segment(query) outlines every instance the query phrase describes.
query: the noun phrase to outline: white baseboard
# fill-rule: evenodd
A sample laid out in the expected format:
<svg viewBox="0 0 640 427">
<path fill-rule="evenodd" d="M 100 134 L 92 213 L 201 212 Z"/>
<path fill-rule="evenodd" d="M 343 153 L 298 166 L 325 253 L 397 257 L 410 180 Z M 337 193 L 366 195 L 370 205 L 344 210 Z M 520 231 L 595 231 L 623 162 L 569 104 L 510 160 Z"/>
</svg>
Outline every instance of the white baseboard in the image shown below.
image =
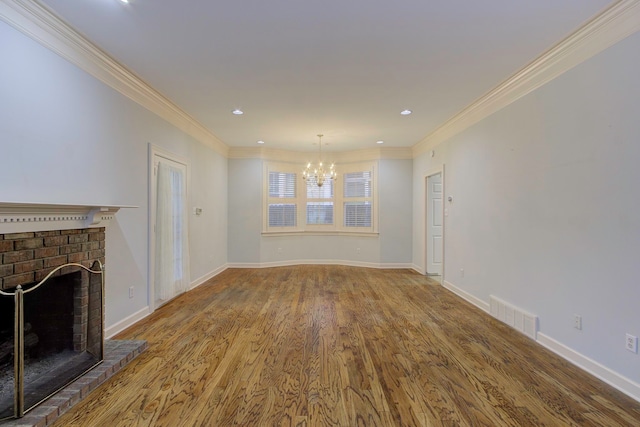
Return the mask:
<svg viewBox="0 0 640 427">
<path fill-rule="evenodd" d="M 109 339 L 118 333 L 147 317 L 151 312 L 150 306 L 146 306 L 146 307 L 119 321 L 113 325 L 105 328 L 105 339 Z M 191 282 L 190 286 L 190 290 L 206 282 L 206 281 L 219 274 L 228 268 L 228 264 L 224 264 L 224 265 Z"/>
<path fill-rule="evenodd" d="M 382 269 L 412 269 L 413 265 L 410 263 L 375 263 L 355 261 L 323 259 L 307 259 L 303 260 L 296 260 L 278 261 L 259 263 L 228 263 L 227 268 L 265 268 L 291 266 L 302 265 L 337 265 L 359 267 Z"/>
<path fill-rule="evenodd" d="M 603 381 L 634 399 L 640 402 L 640 384 L 636 383 L 601 364 L 583 355 L 548 336 L 542 333 L 538 332 L 537 337 L 537 342 L 548 349 L 562 357 L 573 364 Z"/>
<path fill-rule="evenodd" d="M 109 327 L 105 328 L 105 339 L 108 339 L 132 325 L 148 316 L 151 312 L 149 306 L 144 307 L 144 308 Z"/>
<path fill-rule="evenodd" d="M 421 274 L 424 274 L 424 268 L 415 264 L 411 264 L 409 268 L 410 268 L 417 272 Z"/>
<path fill-rule="evenodd" d="M 460 297 L 488 313 L 490 313 L 490 307 L 488 303 L 478 298 L 445 280 L 443 283 L 443 287 L 444 287 Z"/>
<path fill-rule="evenodd" d="M 224 264 L 216 269 L 202 276 L 191 282 L 189 290 L 196 288 L 210 279 L 216 276 L 224 271 L 228 268 L 229 268 L 229 264 Z"/>
<path fill-rule="evenodd" d="M 591 374 L 634 399 L 640 402 L 640 385 L 605 366 L 581 354 L 541 332 L 537 332 L 536 337 L 536 342 L 545 347 L 576 366 Z M 455 294 L 490 314 L 490 308 L 489 304 L 461 289 L 449 282 L 444 281 L 443 286 Z"/>
</svg>

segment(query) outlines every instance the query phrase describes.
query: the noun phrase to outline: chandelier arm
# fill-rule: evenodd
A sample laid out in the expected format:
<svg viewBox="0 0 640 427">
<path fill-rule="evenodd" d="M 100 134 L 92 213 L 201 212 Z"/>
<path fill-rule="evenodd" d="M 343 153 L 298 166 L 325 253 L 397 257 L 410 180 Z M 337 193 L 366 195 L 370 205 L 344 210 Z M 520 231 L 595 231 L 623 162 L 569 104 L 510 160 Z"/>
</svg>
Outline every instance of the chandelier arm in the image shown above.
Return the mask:
<svg viewBox="0 0 640 427">
<path fill-rule="evenodd" d="M 312 167 L 312 163 L 308 163 L 307 166 L 303 172 L 303 180 L 311 179 L 318 187 L 322 187 L 326 179 L 333 180 L 337 179 L 337 174 L 334 169 L 335 164 L 332 164 L 327 172 L 322 162 L 322 134 L 318 134 L 319 140 L 319 155 L 318 164 Z"/>
</svg>

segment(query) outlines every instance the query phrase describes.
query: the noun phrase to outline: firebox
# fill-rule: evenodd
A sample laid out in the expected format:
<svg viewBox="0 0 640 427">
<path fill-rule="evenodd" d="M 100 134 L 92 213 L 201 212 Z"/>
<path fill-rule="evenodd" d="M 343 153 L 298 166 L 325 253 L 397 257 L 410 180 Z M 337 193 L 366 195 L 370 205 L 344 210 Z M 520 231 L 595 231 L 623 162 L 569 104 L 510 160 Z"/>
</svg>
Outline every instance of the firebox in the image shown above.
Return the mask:
<svg viewBox="0 0 640 427">
<path fill-rule="evenodd" d="M 55 268 L 42 281 L 18 286 L 12 290 L 0 290 L 0 419 L 20 417 L 53 394 L 101 362 L 104 356 L 103 339 L 103 307 L 104 275 L 102 263 L 97 259 L 90 268 L 82 264 L 68 263 Z"/>
</svg>

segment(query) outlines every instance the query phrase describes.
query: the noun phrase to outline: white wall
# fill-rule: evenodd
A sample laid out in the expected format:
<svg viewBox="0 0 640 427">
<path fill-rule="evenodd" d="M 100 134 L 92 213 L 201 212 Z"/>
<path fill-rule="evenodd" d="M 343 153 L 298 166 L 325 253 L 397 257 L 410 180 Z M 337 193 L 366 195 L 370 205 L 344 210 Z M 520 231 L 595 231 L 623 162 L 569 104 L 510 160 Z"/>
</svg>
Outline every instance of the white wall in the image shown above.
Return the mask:
<svg viewBox="0 0 640 427">
<path fill-rule="evenodd" d="M 414 160 L 414 264 L 423 265 L 424 255 L 424 174 L 438 163 L 445 163 L 446 196 L 453 196 L 445 226 L 445 280 L 485 302 L 493 295 L 540 316 L 540 333 L 636 382 L 640 384 L 640 356 L 624 349 L 625 332 L 640 336 L 640 214 L 640 85 L 637 78 L 640 65 L 640 34 L 635 34 L 566 73 L 539 89 L 438 146 L 433 160 L 427 153 Z M 573 314 L 582 315 L 583 330 L 573 329 Z"/>
<path fill-rule="evenodd" d="M 412 202 L 413 188 L 412 178 L 413 166 L 412 160 L 400 160 L 382 159 L 379 163 L 379 177 L 378 181 L 380 202 L 379 207 L 380 253 L 381 263 L 410 263 L 412 255 L 411 248 L 412 238 L 412 222 L 413 214 L 411 206 Z"/>
<path fill-rule="evenodd" d="M 258 159 L 229 159 L 228 189 L 228 228 L 229 232 L 228 249 L 228 260 L 232 263 L 260 263 L 260 244 L 262 225 L 262 177 L 263 171 L 262 161 Z"/>
<path fill-rule="evenodd" d="M 204 207 L 203 217 L 190 216 L 191 264 L 192 280 L 203 276 L 226 264 L 226 205 L 227 172 L 226 159 L 207 148 L 166 122 L 4 23 L 0 21 L 0 162 L 0 200 L 5 201 L 130 205 L 136 205 L 140 208 L 121 210 L 107 230 L 106 322 L 107 328 L 147 307 L 148 221 L 148 144 L 153 143 L 190 161 L 190 205 Z M 135 287 L 133 300 L 127 297 L 130 285 Z"/>
<path fill-rule="evenodd" d="M 263 161 L 258 159 L 229 159 L 229 263 L 234 264 L 257 265 L 281 265 L 293 262 L 339 262 L 352 265 L 377 266 L 409 265 L 411 261 L 411 227 L 412 161 L 381 159 L 378 163 L 379 236 L 310 235 L 262 236 L 262 188 Z"/>
</svg>

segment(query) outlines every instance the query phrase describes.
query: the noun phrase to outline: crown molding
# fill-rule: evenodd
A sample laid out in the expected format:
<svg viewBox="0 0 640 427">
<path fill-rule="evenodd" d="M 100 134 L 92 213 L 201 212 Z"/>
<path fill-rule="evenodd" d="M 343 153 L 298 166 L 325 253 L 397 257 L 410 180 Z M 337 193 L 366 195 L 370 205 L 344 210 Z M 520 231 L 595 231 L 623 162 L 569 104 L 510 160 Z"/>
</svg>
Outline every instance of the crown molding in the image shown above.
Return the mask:
<svg viewBox="0 0 640 427">
<path fill-rule="evenodd" d="M 640 0 L 621 0 L 612 5 L 555 46 L 545 52 L 506 80 L 455 115 L 413 146 L 413 156 L 416 157 L 432 149 L 436 146 L 557 77 L 565 72 L 632 34 L 640 30 Z"/>
<path fill-rule="evenodd" d="M 452 117 L 411 148 L 393 148 L 362 150 L 344 153 L 333 153 L 341 162 L 380 159 L 402 159 L 416 157 L 426 152 L 460 132 L 557 77 L 563 73 L 630 35 L 640 30 L 640 0 L 622 0 L 617 2 L 499 85 Z M 227 158 L 259 158 L 271 160 L 298 161 L 305 153 L 259 148 L 230 148 L 201 124 L 156 90 L 86 39 L 47 8 L 36 1 L 26 0 L 0 0 L 0 18 L 10 25 L 121 93 Z M 281 156 L 274 160 L 275 155 Z"/>
<path fill-rule="evenodd" d="M 228 147 L 201 124 L 160 93 L 97 47 L 64 22 L 46 7 L 35 1 L 25 0 L 0 0 L 0 19 L 95 77 L 101 81 L 170 123 L 202 143 L 212 148 L 225 157 L 228 152 Z"/>
<path fill-rule="evenodd" d="M 296 163 L 307 162 L 310 157 L 315 158 L 318 154 L 313 151 L 296 151 L 272 149 L 263 147 L 229 147 L 228 159 L 257 159 L 273 161 Z M 378 148 L 340 152 L 323 152 L 323 158 L 329 161 L 347 163 L 384 159 L 412 159 L 413 156 L 411 147 L 400 148 L 393 147 L 389 148 Z"/>
</svg>

